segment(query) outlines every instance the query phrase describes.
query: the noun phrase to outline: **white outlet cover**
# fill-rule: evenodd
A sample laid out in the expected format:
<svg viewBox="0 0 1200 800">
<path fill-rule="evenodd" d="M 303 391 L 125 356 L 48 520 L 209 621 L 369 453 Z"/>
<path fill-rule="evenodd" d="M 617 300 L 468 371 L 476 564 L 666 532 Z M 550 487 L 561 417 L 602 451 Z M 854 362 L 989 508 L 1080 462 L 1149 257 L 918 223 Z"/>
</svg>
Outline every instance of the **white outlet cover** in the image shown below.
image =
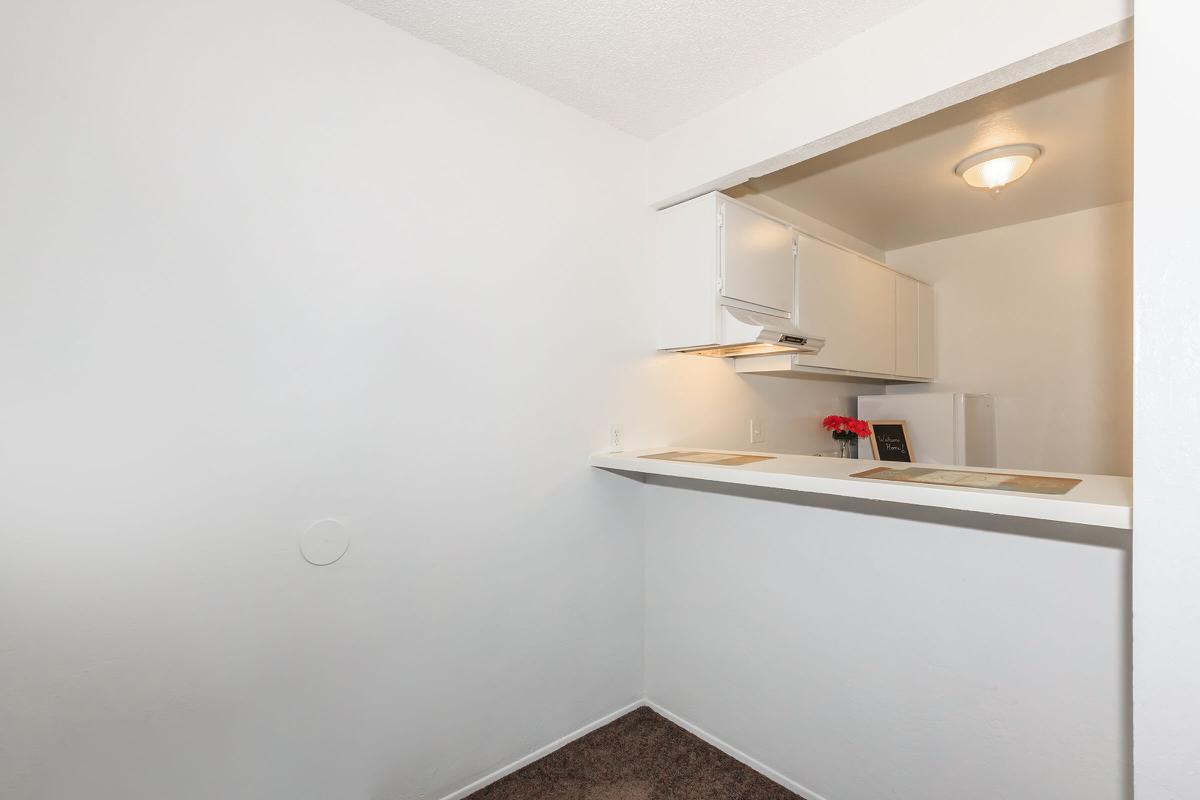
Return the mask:
<svg viewBox="0 0 1200 800">
<path fill-rule="evenodd" d="M 321 566 L 332 564 L 337 561 L 347 552 L 349 543 L 349 534 L 342 522 L 332 519 L 324 519 L 313 523 L 303 533 L 300 540 L 300 551 L 305 560 L 314 565 Z"/>
<path fill-rule="evenodd" d="M 609 444 L 610 450 L 614 452 L 619 451 L 623 448 L 624 440 L 623 426 L 619 424 L 615 424 L 610 427 L 609 434 Z"/>
</svg>

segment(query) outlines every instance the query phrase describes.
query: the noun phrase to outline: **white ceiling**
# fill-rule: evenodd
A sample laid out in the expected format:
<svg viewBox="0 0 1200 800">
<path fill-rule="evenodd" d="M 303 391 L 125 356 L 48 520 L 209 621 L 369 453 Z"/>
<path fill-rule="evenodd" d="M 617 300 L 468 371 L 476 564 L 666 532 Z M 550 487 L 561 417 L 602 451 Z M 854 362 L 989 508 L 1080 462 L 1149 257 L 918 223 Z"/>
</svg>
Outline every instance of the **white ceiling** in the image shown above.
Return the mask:
<svg viewBox="0 0 1200 800">
<path fill-rule="evenodd" d="M 1124 45 L 949 108 L 729 190 L 730 195 L 763 194 L 840 229 L 885 251 L 1132 199 L 1132 46 Z M 969 188 L 952 170 L 963 157 L 994 146 L 1023 142 L 1039 143 L 1046 150 L 1024 177 L 1004 189 L 998 196 Z"/>
<path fill-rule="evenodd" d="M 541 0 L 341 0 L 351 5 L 637 136 L 649 139 L 920 2 L 916 0 L 605 0 L 590 3 Z"/>
</svg>

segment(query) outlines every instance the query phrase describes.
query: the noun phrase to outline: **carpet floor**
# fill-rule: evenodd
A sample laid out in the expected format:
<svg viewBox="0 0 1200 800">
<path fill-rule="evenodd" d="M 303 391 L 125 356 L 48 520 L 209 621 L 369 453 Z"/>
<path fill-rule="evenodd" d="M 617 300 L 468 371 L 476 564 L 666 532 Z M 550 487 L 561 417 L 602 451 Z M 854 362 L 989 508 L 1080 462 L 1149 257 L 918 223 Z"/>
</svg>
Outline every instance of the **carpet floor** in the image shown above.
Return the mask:
<svg viewBox="0 0 1200 800">
<path fill-rule="evenodd" d="M 803 800 L 796 794 L 775 783 L 644 706 L 629 713 L 469 796 L 469 800 Z"/>
</svg>

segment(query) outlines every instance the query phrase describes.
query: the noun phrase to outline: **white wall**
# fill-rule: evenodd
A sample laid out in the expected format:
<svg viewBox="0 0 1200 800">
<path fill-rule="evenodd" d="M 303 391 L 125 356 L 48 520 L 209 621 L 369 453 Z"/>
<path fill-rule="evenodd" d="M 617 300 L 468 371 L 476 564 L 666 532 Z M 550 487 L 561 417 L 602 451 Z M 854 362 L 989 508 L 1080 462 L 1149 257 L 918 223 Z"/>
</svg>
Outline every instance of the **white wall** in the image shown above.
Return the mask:
<svg viewBox="0 0 1200 800">
<path fill-rule="evenodd" d="M 1177 800 L 1200 797 L 1200 590 L 1200 491 L 1200 462 L 1189 455 L 1200 447 L 1200 433 L 1192 422 L 1200 417 L 1200 326 L 1200 273 L 1194 237 L 1200 206 L 1195 188 L 1200 179 L 1200 164 L 1181 155 L 1194 146 L 1200 116 L 1193 92 L 1179 89 L 1200 83 L 1200 54 L 1194 37 L 1199 15 L 1194 5 L 1160 0 L 1139 0 L 1135 57 L 1135 320 L 1134 527 L 1137 539 L 1134 567 L 1134 716 L 1136 787 L 1138 800 Z M 1164 451 L 1186 455 L 1171 459 Z"/>
<path fill-rule="evenodd" d="M 1132 474 L 1132 203 L 1102 207 L 890 251 L 886 261 L 900 271 L 934 284 L 937 382 L 930 386 L 889 388 L 894 392 L 955 391 L 989 392 L 996 397 L 997 453 L 999 467 L 1124 475 Z"/>
<path fill-rule="evenodd" d="M 895 506 L 797 496 L 769 490 L 731 491 L 662 479 L 646 486 L 646 688 L 651 700 L 772 769 L 810 800 L 876 800 L 888 798 L 999 800 L 1129 800 L 1129 533 Z"/>
<path fill-rule="evenodd" d="M 731 361 L 681 354 L 645 356 L 634 363 L 615 405 L 622 410 L 610 415 L 635 422 L 625 427 L 627 449 L 669 445 L 809 454 L 830 454 L 836 449 L 830 435 L 819 426 L 827 414 L 853 414 L 858 395 L 882 393 L 884 387 L 874 382 L 817 378 L 800 380 L 776 377 L 734 374 Z M 750 427 L 752 417 L 763 419 L 765 442 L 751 446 Z M 653 338 L 642 341 L 649 347 L 653 347 Z M 595 449 L 605 449 L 602 440 Z"/>
<path fill-rule="evenodd" d="M 438 798 L 642 695 L 642 484 L 586 466 L 611 420 L 624 422 L 628 442 L 747 447 L 750 415 L 765 416 L 769 449 L 810 451 L 830 447 L 815 422 L 864 389 L 853 384 L 736 378 L 728 362 L 652 354 L 652 324 L 643 287 L 645 145 L 331 0 L 233 0 L 175 3 L 10 0 L 0 7 L 0 264 L 0 796 L 34 799 Z M 300 531 L 322 517 L 342 518 L 354 536 L 347 556 L 333 567 L 312 568 L 296 552 Z"/>
<path fill-rule="evenodd" d="M 635 492 L 591 473 L 583 462 L 609 399 L 605 385 L 638 341 L 638 331 L 610 327 L 572 360 L 547 329 L 596 329 L 628 283 L 640 244 L 642 145 L 330 0 L 145 3 L 5 3 L 0 17 L 5 211 L 0 299 L 0 394 L 5 425 L 0 536 L 0 795 L 17 798 L 435 798 L 641 695 L 640 513 Z M 354 536 L 342 563 L 318 569 L 299 559 L 297 536 L 313 519 L 342 518 Z"/>
<path fill-rule="evenodd" d="M 624 422 L 628 442 L 745 447 L 750 415 L 767 417 L 767 449 L 804 451 L 829 447 L 814 423 L 868 385 L 735 377 L 726 362 L 650 354 L 652 324 L 643 289 L 644 145 L 329 0 L 220 0 L 199 4 L 11 0 L 0 7 L 0 221 L 0 488 L 0 795 L 27 798 L 437 798 L 641 695 L 643 578 L 663 589 L 649 599 L 648 624 L 661 627 L 662 609 L 682 608 L 678 633 L 650 652 L 650 694 L 836 800 L 912 791 L 930 778 L 958 797 L 972 769 L 1008 782 L 1032 771 L 1048 794 L 1120 797 L 1119 651 L 1123 550 L 916 520 L 893 520 L 652 486 L 585 467 L 609 420 Z M 298 558 L 296 536 L 312 519 L 341 517 L 355 538 L 341 563 L 316 569 Z M 727 647 L 662 682 L 664 646 L 741 635 L 750 621 L 770 660 Z M 824 691 L 822 728 L 791 716 L 795 738 L 768 741 L 802 666 Z M 919 730 L 877 725 L 876 707 L 929 699 L 938 716 L 885 709 L 892 721 L 921 720 Z M 827 763 L 779 751 L 831 730 Z M 732 680 L 693 706 L 689 669 Z M 804 660 L 849 659 L 873 655 L 842 681 Z M 877 621 L 919 621 L 920 648 Z M 719 601 L 740 619 L 696 613 Z M 649 504 L 649 553 L 642 554 L 643 503 Z"/>
</svg>

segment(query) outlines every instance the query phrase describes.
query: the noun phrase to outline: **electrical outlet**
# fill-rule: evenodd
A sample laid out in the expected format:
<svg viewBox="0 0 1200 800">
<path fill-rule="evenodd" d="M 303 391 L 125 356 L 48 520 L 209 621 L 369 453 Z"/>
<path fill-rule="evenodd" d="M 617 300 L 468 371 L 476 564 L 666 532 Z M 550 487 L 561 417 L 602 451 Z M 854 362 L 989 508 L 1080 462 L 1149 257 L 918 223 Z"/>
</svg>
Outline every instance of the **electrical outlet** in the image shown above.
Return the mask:
<svg viewBox="0 0 1200 800">
<path fill-rule="evenodd" d="M 765 443 L 765 427 L 762 418 L 752 418 L 750 432 L 750 441 L 752 444 Z"/>
<path fill-rule="evenodd" d="M 616 452 L 622 450 L 624 445 L 624 439 L 623 428 L 621 424 L 613 424 L 609 430 L 609 445 L 610 451 Z"/>
</svg>

